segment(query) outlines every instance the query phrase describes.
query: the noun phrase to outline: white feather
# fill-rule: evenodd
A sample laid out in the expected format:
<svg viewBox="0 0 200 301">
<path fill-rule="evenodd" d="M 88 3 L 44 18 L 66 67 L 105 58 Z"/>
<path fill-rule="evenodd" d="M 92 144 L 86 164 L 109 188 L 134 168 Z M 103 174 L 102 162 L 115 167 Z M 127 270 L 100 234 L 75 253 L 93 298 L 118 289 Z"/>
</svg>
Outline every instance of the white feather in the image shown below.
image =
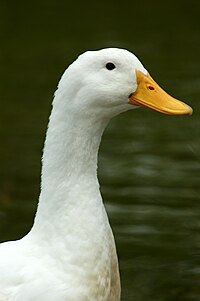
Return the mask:
<svg viewBox="0 0 200 301">
<path fill-rule="evenodd" d="M 59 83 L 53 103 L 44 149 L 41 186 L 38 209 L 32 229 L 25 237 L 17 241 L 7 242 L 0 245 L 0 301 L 116 301 L 120 301 L 120 285 L 117 256 L 113 236 L 99 190 L 99 185 L 97 177 L 97 155 L 102 134 L 107 124 L 112 117 L 124 111 L 135 108 L 128 103 L 128 96 L 137 89 L 135 69 L 140 69 L 143 73 L 147 72 L 137 58 L 130 52 L 120 49 L 103 49 L 103 50 L 84 53 L 66 70 Z M 117 67 L 113 70 L 106 70 L 106 62 L 112 62 Z"/>
</svg>

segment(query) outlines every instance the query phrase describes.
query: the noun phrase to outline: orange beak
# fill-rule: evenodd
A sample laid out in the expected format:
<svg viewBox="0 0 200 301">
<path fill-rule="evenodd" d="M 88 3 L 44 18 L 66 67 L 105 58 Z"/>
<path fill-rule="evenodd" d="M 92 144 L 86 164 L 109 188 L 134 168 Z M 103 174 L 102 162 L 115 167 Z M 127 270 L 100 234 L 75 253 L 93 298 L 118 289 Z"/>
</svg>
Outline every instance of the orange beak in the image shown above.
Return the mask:
<svg viewBox="0 0 200 301">
<path fill-rule="evenodd" d="M 153 80 L 149 74 L 145 75 L 140 71 L 136 69 L 137 86 L 138 84 L 137 90 L 129 96 L 129 103 L 139 106 L 146 106 L 151 108 L 159 112 L 171 115 L 180 115 L 187 114 L 191 115 L 193 111 L 191 107 L 184 103 L 174 98 L 168 94 Z"/>
</svg>

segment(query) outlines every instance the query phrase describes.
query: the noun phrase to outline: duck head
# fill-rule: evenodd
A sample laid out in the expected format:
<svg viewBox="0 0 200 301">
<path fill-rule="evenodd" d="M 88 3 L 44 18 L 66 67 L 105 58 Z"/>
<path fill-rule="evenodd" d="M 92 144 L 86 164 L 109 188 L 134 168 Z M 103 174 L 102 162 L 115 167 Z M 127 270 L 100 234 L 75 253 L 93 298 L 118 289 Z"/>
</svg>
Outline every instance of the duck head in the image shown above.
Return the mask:
<svg viewBox="0 0 200 301">
<path fill-rule="evenodd" d="M 115 48 L 109 48 L 96 51 L 88 51 L 79 56 L 75 62 L 71 64 L 62 77 L 57 91 L 62 90 L 62 94 L 68 93 L 70 101 L 70 107 L 83 113 L 101 115 L 112 117 L 124 111 L 135 108 L 145 106 L 165 114 L 175 115 L 192 114 L 192 108 L 186 104 L 174 98 L 165 92 L 153 79 L 136 56 L 127 50 Z"/>
</svg>

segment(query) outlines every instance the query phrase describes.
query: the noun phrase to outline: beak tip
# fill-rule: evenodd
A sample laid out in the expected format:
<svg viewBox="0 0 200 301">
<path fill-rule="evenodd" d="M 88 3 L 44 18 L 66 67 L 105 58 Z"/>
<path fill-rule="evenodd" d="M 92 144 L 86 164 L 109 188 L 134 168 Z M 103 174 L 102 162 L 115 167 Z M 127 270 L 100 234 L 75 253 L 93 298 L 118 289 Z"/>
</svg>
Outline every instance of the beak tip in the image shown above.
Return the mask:
<svg viewBox="0 0 200 301">
<path fill-rule="evenodd" d="M 191 116 L 193 113 L 193 109 L 189 106 L 187 104 L 187 113 L 185 113 Z"/>
</svg>

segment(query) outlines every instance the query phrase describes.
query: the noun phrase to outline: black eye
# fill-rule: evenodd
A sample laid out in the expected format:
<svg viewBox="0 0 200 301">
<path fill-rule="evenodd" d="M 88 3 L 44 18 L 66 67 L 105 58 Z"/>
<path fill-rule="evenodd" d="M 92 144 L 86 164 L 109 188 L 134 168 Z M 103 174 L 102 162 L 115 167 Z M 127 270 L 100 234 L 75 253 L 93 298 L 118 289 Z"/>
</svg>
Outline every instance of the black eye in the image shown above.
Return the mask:
<svg viewBox="0 0 200 301">
<path fill-rule="evenodd" d="M 116 67 L 113 63 L 109 62 L 106 64 L 106 68 L 109 70 L 112 70 L 116 68 Z"/>
</svg>

